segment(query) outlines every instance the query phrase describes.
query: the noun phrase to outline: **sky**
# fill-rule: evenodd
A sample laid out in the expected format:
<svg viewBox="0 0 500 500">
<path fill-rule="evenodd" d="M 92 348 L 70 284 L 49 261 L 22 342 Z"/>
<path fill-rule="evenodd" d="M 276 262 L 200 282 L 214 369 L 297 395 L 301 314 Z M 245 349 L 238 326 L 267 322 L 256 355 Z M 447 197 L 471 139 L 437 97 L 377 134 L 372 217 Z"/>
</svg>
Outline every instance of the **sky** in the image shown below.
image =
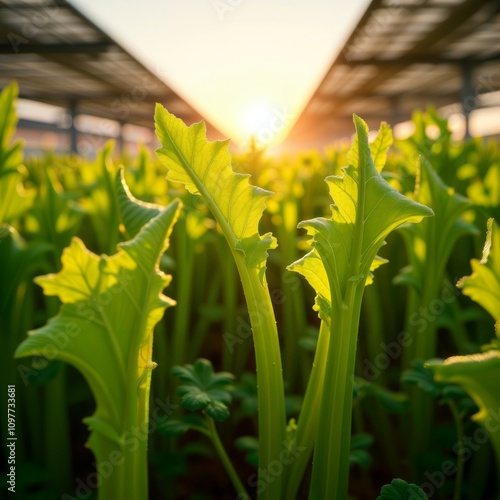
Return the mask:
<svg viewBox="0 0 500 500">
<path fill-rule="evenodd" d="M 263 144 L 273 146 L 285 136 L 314 92 L 369 3 L 368 0 L 158 0 L 70 0 L 73 4 L 160 78 L 223 133 L 243 146 L 252 134 Z"/>
</svg>

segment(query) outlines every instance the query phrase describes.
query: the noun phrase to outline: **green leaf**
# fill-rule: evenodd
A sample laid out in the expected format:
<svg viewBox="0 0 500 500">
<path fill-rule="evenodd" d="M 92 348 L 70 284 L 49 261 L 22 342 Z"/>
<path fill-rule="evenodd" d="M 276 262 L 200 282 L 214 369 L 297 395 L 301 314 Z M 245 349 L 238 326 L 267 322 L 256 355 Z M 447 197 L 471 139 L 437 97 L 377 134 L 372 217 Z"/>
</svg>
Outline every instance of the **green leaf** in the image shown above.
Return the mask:
<svg viewBox="0 0 500 500">
<path fill-rule="evenodd" d="M 234 387 L 232 394 L 235 399 L 241 399 L 241 407 L 247 416 L 257 414 L 258 408 L 257 381 L 254 373 L 246 372 L 241 375 L 240 380 Z"/>
<path fill-rule="evenodd" d="M 119 244 L 117 253 L 112 256 L 97 256 L 88 250 L 80 239 L 74 238 L 62 256 L 62 270 L 58 273 L 36 278 L 36 282 L 43 287 L 45 294 L 58 296 L 63 304 L 59 313 L 44 326 L 28 333 L 28 338 L 17 348 L 16 357 L 39 356 L 68 362 L 80 371 L 89 385 L 96 401 L 96 409 L 93 415 L 85 420 L 91 431 L 88 444 L 100 462 L 108 458 L 110 453 L 116 450 L 123 454 L 124 464 L 120 469 L 125 477 L 124 482 L 129 481 L 133 483 L 131 495 L 143 494 L 146 487 L 146 441 L 140 441 L 136 447 L 126 446 L 128 435 L 135 426 L 147 425 L 149 389 L 151 372 L 155 365 L 152 361 L 152 338 L 154 325 L 162 318 L 165 308 L 175 303 L 161 293 L 171 279 L 159 271 L 158 262 L 168 243 L 168 237 L 180 211 L 180 202 L 174 201 L 147 224 L 132 240 Z M 103 497 L 118 498 L 124 483 L 120 483 L 121 474 L 116 471 L 113 477 L 103 484 Z M 129 467 L 138 473 L 128 478 Z"/>
<path fill-rule="evenodd" d="M 381 260 L 373 264 L 377 253 L 389 233 L 402 224 L 419 221 L 434 214 L 432 210 L 404 196 L 386 182 L 375 166 L 368 139 L 368 129 L 366 123 L 355 115 L 356 136 L 347 156 L 348 166 L 342 169 L 343 177 L 331 176 L 326 179 L 333 202 L 331 218 L 318 218 L 300 223 L 298 227 L 305 228 L 311 237 L 312 250 L 298 263 L 292 264 L 289 269 L 298 271 L 316 286 L 317 298 L 316 303 L 322 319 L 330 324 L 330 331 L 318 428 L 316 436 L 310 496 L 320 498 L 343 498 L 347 496 L 349 468 L 349 450 L 352 413 L 352 387 L 348 383 L 354 375 L 355 358 L 361 302 L 365 285 L 371 280 L 370 269 L 381 264 Z M 381 152 L 377 159 L 379 167 L 386 150 L 386 128 L 382 126 L 375 150 Z M 335 475 L 325 475 L 324 470 L 336 470 Z M 337 417 L 332 420 L 333 411 Z"/>
<path fill-rule="evenodd" d="M 467 196 L 477 205 L 484 207 L 487 214 L 500 220 L 500 163 L 491 163 L 496 160 L 489 159 L 488 164 L 488 169 L 483 178 L 477 177 L 469 182 L 467 188 Z M 496 158 L 498 153 L 494 153 Z"/>
<path fill-rule="evenodd" d="M 478 303 L 491 314 L 496 321 L 496 335 L 500 337 L 500 228 L 491 217 L 487 223 L 487 232 L 486 239 L 481 260 L 471 259 L 472 274 L 461 279 L 456 285 L 463 290 L 463 293 Z"/>
<path fill-rule="evenodd" d="M 47 255 L 51 249 L 50 244 L 38 241 L 27 243 L 18 233 L 15 229 L 8 225 L 2 225 L 0 229 L 0 334 L 2 341 L 2 347 L 0 351 L 0 365 L 2 369 L 0 376 L 0 383 L 7 384 L 19 374 L 24 378 L 23 366 L 17 366 L 13 358 L 15 349 L 23 337 L 27 325 L 31 325 L 33 306 L 30 300 L 33 293 L 33 288 L 30 284 L 33 277 L 45 268 L 47 261 Z M 28 378 L 37 382 L 47 381 L 53 373 L 56 363 L 51 363 L 43 370 L 39 370 L 32 364 L 25 372 L 38 375 Z"/>
<path fill-rule="evenodd" d="M 4 225 L 0 227 L 0 324 L 12 315 L 8 313 L 13 310 L 16 299 L 16 292 L 21 282 L 37 270 L 41 268 L 45 261 L 47 252 L 51 249 L 50 244 L 43 242 L 35 242 L 27 244 L 14 228 L 8 225 Z"/>
<path fill-rule="evenodd" d="M 386 124 L 382 124 L 378 135 L 372 147 L 376 154 L 377 168 L 375 165 L 368 142 L 368 130 L 366 124 L 355 115 L 356 136 L 348 155 L 349 165 L 343 169 L 343 177 L 330 176 L 326 179 L 333 202 L 331 219 L 319 218 L 299 223 L 299 227 L 305 228 L 312 237 L 312 249 L 307 255 L 290 265 L 288 269 L 303 274 L 317 293 L 316 306 L 321 318 L 327 322 L 331 316 L 332 302 L 341 305 L 347 283 L 351 280 L 359 280 L 368 285 L 371 281 L 370 271 L 374 270 L 387 261 L 375 255 L 386 236 L 399 225 L 409 222 L 417 222 L 433 214 L 430 209 L 407 198 L 390 186 L 380 175 L 387 150 L 391 143 L 392 137 Z M 354 262 L 353 248 L 355 235 L 361 240 L 359 263 Z M 350 274 L 355 267 L 357 272 Z"/>
<path fill-rule="evenodd" d="M 408 397 L 406 394 L 399 392 L 394 392 L 376 383 L 367 381 L 359 377 L 354 377 L 354 397 L 359 398 L 372 395 L 377 398 L 387 411 L 394 413 L 403 413 L 407 411 L 409 407 L 409 402 Z"/>
<path fill-rule="evenodd" d="M 412 363 L 412 368 L 403 372 L 401 376 L 401 381 L 404 383 L 417 385 L 419 388 L 433 397 L 438 397 L 441 393 L 442 389 L 442 385 L 437 382 L 432 371 L 425 367 L 423 360 L 414 360 Z"/>
<path fill-rule="evenodd" d="M 115 179 L 115 183 L 121 219 L 125 228 L 125 234 L 130 238 L 134 237 L 146 223 L 159 214 L 164 209 L 159 205 L 151 204 L 139 200 L 132 195 L 125 181 L 124 170 L 122 166 L 118 172 Z"/>
<path fill-rule="evenodd" d="M 243 436 L 235 440 L 236 448 L 244 452 L 246 460 L 248 464 L 254 467 L 258 467 L 258 439 L 253 436 Z"/>
<path fill-rule="evenodd" d="M 500 393 L 498 385 L 500 378 L 500 351 L 493 350 L 485 353 L 451 357 L 444 361 L 438 360 L 429 361 L 426 366 L 435 373 L 436 380 L 441 383 L 458 384 L 467 392 L 479 407 L 479 412 L 473 415 L 472 419 L 478 422 L 487 430 L 494 447 L 497 461 L 500 465 L 500 428 L 497 424 L 500 420 Z"/>
<path fill-rule="evenodd" d="M 69 245 L 72 237 L 77 233 L 80 222 L 85 212 L 81 207 L 68 197 L 53 171 L 47 170 L 44 173 L 42 183 L 33 207 L 32 214 L 37 223 L 38 227 L 36 234 L 37 239 L 45 241 L 50 241 L 54 247 L 56 256 L 58 261 L 64 248 Z"/>
<path fill-rule="evenodd" d="M 178 437 L 186 433 L 190 429 L 190 425 L 180 420 L 169 420 L 158 426 L 158 431 L 162 434 L 168 437 Z"/>
<path fill-rule="evenodd" d="M 16 110 L 16 103 L 19 91 L 17 83 L 14 81 L 5 87 L 0 94 L 0 172 L 10 169 L 16 169 L 23 160 L 22 145 L 22 141 L 19 140 L 11 144 L 12 139 L 16 129 L 16 125 L 18 120 Z"/>
<path fill-rule="evenodd" d="M 19 140 L 12 142 L 18 120 L 16 112 L 16 103 L 18 95 L 18 87 L 16 81 L 4 88 L 0 94 L 0 224 L 6 222 L 12 222 L 29 209 L 34 199 L 34 192 L 26 192 L 22 184 L 22 176 L 19 170 L 19 166 L 23 160 L 23 143 Z"/>
<path fill-rule="evenodd" d="M 163 422 L 158 425 L 158 431 L 162 434 L 168 437 L 178 437 L 184 434 L 190 430 L 198 430 L 203 429 L 205 431 L 204 422 L 200 415 L 194 414 L 183 416 L 182 420 L 169 419 Z"/>
<path fill-rule="evenodd" d="M 410 484 L 401 479 L 393 479 L 390 485 L 384 485 L 381 490 L 381 494 L 377 498 L 377 500 L 420 500 L 418 499 L 426 500 L 427 498 L 425 494 L 421 488 L 414 484 Z"/>
<path fill-rule="evenodd" d="M 155 112 L 156 133 L 163 147 L 157 150 L 157 154 L 168 170 L 167 179 L 184 184 L 191 194 L 201 196 L 220 227 L 226 239 L 237 267 L 251 320 L 259 388 L 258 394 L 259 408 L 259 468 L 261 476 L 270 467 L 272 462 L 279 459 L 286 426 L 284 394 L 280 346 L 273 307 L 265 276 L 268 249 L 276 247 L 276 241 L 269 232 L 261 237 L 258 231 L 258 225 L 265 207 L 265 201 L 271 193 L 250 185 L 247 175 L 237 174 L 232 170 L 227 141 L 208 142 L 205 136 L 206 128 L 204 123 L 198 123 L 189 127 L 158 104 Z M 279 477 L 259 494 L 259 499 L 280 498 L 283 478 Z M 221 410 L 212 407 L 212 411 Z"/>
<path fill-rule="evenodd" d="M 261 282 L 265 284 L 265 275 L 267 251 L 276 247 L 276 241 L 269 232 L 261 237 L 258 231 L 258 224 L 265 206 L 265 201 L 272 193 L 249 184 L 249 175 L 235 173 L 231 167 L 231 160 L 228 150 L 228 141 L 219 141 L 209 142 L 206 138 L 206 127 L 204 121 L 187 127 L 182 121 L 171 114 L 162 106 L 157 103 L 155 115 L 156 133 L 163 146 L 156 151 L 163 164 L 168 168 L 167 179 L 184 184 L 190 193 L 202 195 L 224 232 L 232 249 L 242 252 L 249 267 L 258 269 Z"/>
<path fill-rule="evenodd" d="M 423 391 L 435 398 L 439 398 L 443 402 L 450 399 L 455 400 L 460 408 L 474 409 L 475 405 L 467 395 L 463 388 L 456 384 L 448 382 L 438 381 L 433 372 L 429 367 L 435 360 L 430 360 L 426 362 L 422 360 L 414 360 L 412 363 L 412 368 L 404 371 L 401 376 L 401 381 L 404 383 L 417 385 Z"/>
<path fill-rule="evenodd" d="M 26 190 L 22 184 L 23 176 L 18 169 L 11 169 L 0 172 L 0 222 L 12 223 L 30 209 L 35 199 L 35 190 Z"/>
<path fill-rule="evenodd" d="M 332 315 L 331 296 L 327 273 L 322 261 L 315 248 L 307 254 L 287 267 L 289 271 L 297 272 L 306 278 L 310 285 L 316 291 L 315 304 L 312 308 L 318 312 L 319 318 L 329 324 Z M 373 271 L 389 261 L 376 255 L 371 264 L 369 273 L 365 283 L 365 287 L 373 283 Z"/>
<path fill-rule="evenodd" d="M 368 434 L 357 434 L 352 436 L 351 441 L 349 462 L 350 466 L 358 465 L 363 468 L 367 468 L 372 464 L 373 460 L 371 455 L 367 449 L 372 445 L 374 440 L 372 436 Z"/>
<path fill-rule="evenodd" d="M 387 153 L 393 142 L 392 130 L 388 124 L 382 121 L 379 131 L 375 140 L 370 146 L 371 152 L 375 167 L 378 172 L 381 172 L 385 165 L 387 158 Z"/>
<path fill-rule="evenodd" d="M 91 216 L 92 225 L 95 229 L 100 251 L 104 252 L 109 254 L 113 252 L 119 239 L 119 211 L 115 178 L 117 173 L 117 169 L 112 160 L 112 155 L 114 147 L 114 141 L 108 141 L 104 147 L 98 151 L 96 162 L 88 167 L 87 175 L 91 176 L 93 183 L 90 187 L 89 192 L 89 198 L 86 202 L 85 207 Z"/>
<path fill-rule="evenodd" d="M 441 284 L 442 275 L 450 255 L 458 239 L 464 235 L 477 233 L 477 229 L 462 218 L 463 213 L 472 208 L 471 202 L 466 198 L 444 183 L 426 159 L 419 158 L 417 169 L 419 175 L 415 191 L 415 200 L 430 207 L 436 213 L 434 218 L 424 220 L 420 225 L 406 225 L 399 229 L 405 240 L 410 264 L 404 271 L 405 277 L 398 282 L 412 285 L 419 295 L 423 294 L 424 283 L 431 279 L 437 287 Z M 431 300 L 435 297 L 427 297 L 427 300 Z"/>
<path fill-rule="evenodd" d="M 231 394 L 228 389 L 235 379 L 231 373 L 225 372 L 214 373 L 212 365 L 210 361 L 205 359 L 197 359 L 193 365 L 187 364 L 183 366 L 176 366 L 172 368 L 172 375 L 178 378 L 187 385 L 181 385 L 176 391 L 182 398 L 182 405 L 187 409 L 191 411 L 203 411 L 215 420 L 222 421 L 229 417 L 229 411 L 227 406 L 231 401 Z"/>
</svg>

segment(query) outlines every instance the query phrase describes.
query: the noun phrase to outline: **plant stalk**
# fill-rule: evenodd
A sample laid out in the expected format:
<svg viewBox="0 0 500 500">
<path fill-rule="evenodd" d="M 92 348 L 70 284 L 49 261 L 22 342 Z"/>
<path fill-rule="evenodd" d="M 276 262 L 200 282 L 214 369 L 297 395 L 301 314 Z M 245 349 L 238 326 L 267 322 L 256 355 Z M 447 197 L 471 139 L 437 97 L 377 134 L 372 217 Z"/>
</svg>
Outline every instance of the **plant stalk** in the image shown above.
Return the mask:
<svg viewBox="0 0 500 500">
<path fill-rule="evenodd" d="M 348 283 L 343 306 L 335 306 L 332 316 L 337 320 L 330 325 L 330 334 L 318 429 L 315 446 L 311 486 L 309 500 L 318 500 L 327 498 L 333 500 L 345 500 L 347 496 L 349 477 L 349 464 L 353 393 L 352 380 L 353 382 L 356 354 L 356 347 L 361 305 L 364 288 L 364 280 Z"/>
<path fill-rule="evenodd" d="M 209 432 L 209 436 L 230 478 L 232 483 L 238 494 L 240 499 L 250 499 L 230 459 L 227 454 L 225 449 L 220 439 L 214 422 L 212 418 L 206 416 L 206 421 Z"/>
<path fill-rule="evenodd" d="M 300 485 L 306 469 L 310 462 L 310 458 L 312 454 L 317 433 L 319 414 L 323 389 L 324 377 L 327 358 L 329 337 L 329 326 L 322 320 L 320 328 L 317 346 L 315 352 L 313 365 L 302 406 L 297 426 L 296 439 L 295 444 L 300 453 L 298 453 L 294 461 L 287 470 L 285 492 L 284 499 L 297 498 Z"/>
<path fill-rule="evenodd" d="M 242 283 L 252 327 L 256 362 L 258 397 L 259 445 L 259 476 L 263 476 L 265 485 L 258 494 L 258 499 L 275 500 L 281 498 L 282 482 L 282 476 L 276 476 L 271 475 L 274 481 L 266 481 L 271 471 L 270 467 L 273 462 L 281 463 L 280 455 L 285 446 L 286 432 L 286 424 L 283 380 L 280 349 L 275 317 L 268 289 L 260 281 L 257 269 L 248 269 L 242 255 L 231 249 L 236 262 Z"/>
</svg>

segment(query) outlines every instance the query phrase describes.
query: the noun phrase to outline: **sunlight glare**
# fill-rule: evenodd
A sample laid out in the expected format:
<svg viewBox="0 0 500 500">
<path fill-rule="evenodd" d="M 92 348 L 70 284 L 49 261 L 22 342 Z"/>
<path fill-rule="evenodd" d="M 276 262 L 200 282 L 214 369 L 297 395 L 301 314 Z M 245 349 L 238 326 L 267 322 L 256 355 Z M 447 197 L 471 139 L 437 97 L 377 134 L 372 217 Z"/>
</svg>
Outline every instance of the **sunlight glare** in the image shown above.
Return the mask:
<svg viewBox="0 0 500 500">
<path fill-rule="evenodd" d="M 284 114 L 278 106 L 269 101 L 260 100 L 252 102 L 246 104 L 240 113 L 239 127 L 241 135 L 247 145 L 253 136 L 260 146 L 269 146 L 275 144 L 280 139 L 285 125 L 284 120 Z"/>
</svg>

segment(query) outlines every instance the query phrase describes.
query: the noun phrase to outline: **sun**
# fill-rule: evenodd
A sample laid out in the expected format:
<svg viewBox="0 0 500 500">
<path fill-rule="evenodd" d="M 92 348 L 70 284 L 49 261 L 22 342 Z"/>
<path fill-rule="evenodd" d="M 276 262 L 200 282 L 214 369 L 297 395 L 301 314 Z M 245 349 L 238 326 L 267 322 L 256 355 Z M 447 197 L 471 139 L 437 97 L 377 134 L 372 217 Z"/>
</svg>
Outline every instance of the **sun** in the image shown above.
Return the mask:
<svg viewBox="0 0 500 500">
<path fill-rule="evenodd" d="M 247 103 L 241 110 L 239 128 L 246 144 L 252 136 L 260 145 L 267 146 L 274 145 L 282 136 L 284 127 L 286 124 L 282 110 L 271 102 L 262 100 L 260 101 Z"/>
</svg>

